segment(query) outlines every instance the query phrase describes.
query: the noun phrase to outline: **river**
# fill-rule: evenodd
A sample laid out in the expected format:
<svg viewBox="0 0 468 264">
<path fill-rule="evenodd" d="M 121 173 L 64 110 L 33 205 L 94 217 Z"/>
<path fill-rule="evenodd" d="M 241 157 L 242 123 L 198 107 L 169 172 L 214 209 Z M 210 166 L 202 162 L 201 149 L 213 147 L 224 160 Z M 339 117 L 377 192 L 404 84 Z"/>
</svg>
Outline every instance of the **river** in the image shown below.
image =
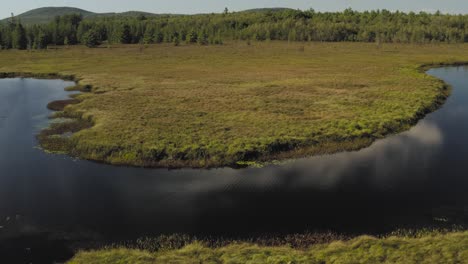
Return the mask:
<svg viewBox="0 0 468 264">
<path fill-rule="evenodd" d="M 380 140 L 360 151 L 300 159 L 281 165 L 272 165 L 262 168 L 235 169 L 227 168 L 206 170 L 194 169 L 171 170 L 118 167 L 75 159 L 62 155 L 48 154 L 37 148 L 36 134 L 50 122 L 48 116 L 52 113 L 45 106 L 51 101 L 65 98 L 70 94 L 63 89 L 73 83 L 61 80 L 13 79 L 0 79 L 0 256 L 18 257 L 27 260 L 63 260 L 71 256 L 70 245 L 78 243 L 85 245 L 98 241 L 109 243 L 146 236 L 179 233 L 201 236 L 248 237 L 266 234 L 285 234 L 310 231 L 315 232 L 330 231 L 347 234 L 381 234 L 400 228 L 464 225 L 468 224 L 468 94 L 468 68 L 450 67 L 431 70 L 427 73 L 442 79 L 454 87 L 452 94 L 443 107 L 422 120 L 409 131 Z"/>
</svg>

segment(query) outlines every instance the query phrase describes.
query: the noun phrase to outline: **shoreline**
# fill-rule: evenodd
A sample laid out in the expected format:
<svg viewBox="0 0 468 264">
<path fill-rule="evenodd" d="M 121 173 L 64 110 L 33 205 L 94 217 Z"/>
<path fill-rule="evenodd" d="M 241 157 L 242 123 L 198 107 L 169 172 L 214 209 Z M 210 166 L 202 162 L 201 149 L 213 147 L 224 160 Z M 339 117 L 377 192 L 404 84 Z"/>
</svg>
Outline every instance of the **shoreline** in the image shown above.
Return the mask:
<svg viewBox="0 0 468 264">
<path fill-rule="evenodd" d="M 157 253 L 183 249 L 194 244 L 200 244 L 209 249 L 219 249 L 235 245 L 254 245 L 260 248 L 267 248 L 285 247 L 289 249 L 303 251 L 314 247 L 339 243 L 349 243 L 364 238 L 370 238 L 374 240 L 383 240 L 395 238 L 407 240 L 412 239 L 421 239 L 433 237 L 461 234 L 467 234 L 466 226 L 436 227 L 405 228 L 378 234 L 360 232 L 353 234 L 339 233 L 328 231 L 323 231 L 277 234 L 259 234 L 247 237 L 202 236 L 198 236 L 182 234 L 170 234 L 115 241 L 111 239 L 104 239 L 92 240 L 80 234 L 64 233 L 60 236 L 50 236 L 49 231 L 45 230 L 29 233 L 24 233 L 16 236 L 0 238 L 0 245 L 9 245 L 13 244 L 20 248 L 30 246 L 31 238 L 34 242 L 34 246 L 39 245 L 43 246 L 43 251 L 35 257 L 46 257 L 53 253 L 56 261 L 67 262 L 84 253 L 91 254 L 99 252 L 110 252 L 120 249 Z M 22 254 L 20 250 L 8 251 L 13 256 L 17 254 Z"/>
<path fill-rule="evenodd" d="M 74 134 L 82 130 L 92 128 L 95 124 L 93 117 L 84 119 L 81 114 L 64 111 L 68 105 L 80 104 L 82 101 L 76 98 L 80 94 L 92 92 L 92 86 L 79 84 L 79 80 L 73 75 L 64 75 L 56 73 L 5 72 L 0 74 L 0 78 L 22 78 L 55 79 L 74 81 L 76 85 L 71 87 L 66 87 L 65 90 L 82 92 L 67 99 L 50 102 L 47 107 L 55 112 L 50 118 L 64 118 L 71 119 L 71 121 L 56 123 L 41 131 L 37 136 L 40 145 L 46 152 L 64 154 L 77 158 L 110 165 L 129 167 L 155 168 L 166 169 L 199 169 L 232 168 L 237 169 L 251 167 L 261 167 L 272 164 L 280 164 L 291 160 L 316 156 L 336 154 L 336 153 L 358 151 L 370 146 L 377 140 L 409 130 L 427 115 L 441 108 L 451 93 L 451 87 L 442 80 L 436 78 L 439 91 L 439 95 L 423 109 L 419 109 L 409 120 L 393 120 L 400 124 L 396 127 L 392 127 L 383 132 L 375 131 L 364 137 L 357 137 L 338 140 L 324 137 L 322 141 L 310 142 L 306 140 L 293 142 L 280 142 L 270 147 L 271 151 L 267 153 L 255 152 L 246 152 L 241 155 L 249 158 L 242 160 L 233 160 L 229 162 L 217 162 L 209 159 L 201 160 L 149 160 L 141 159 L 136 162 L 130 163 L 112 160 L 112 154 L 103 159 L 93 158 L 88 154 L 77 152 L 71 137 L 62 137 L 63 134 L 70 133 Z M 445 67 L 458 67 L 468 65 L 468 62 L 456 61 L 448 62 L 422 64 L 414 69 L 415 73 L 424 74 L 430 69 Z M 373 136 L 376 132 L 380 136 Z"/>
<path fill-rule="evenodd" d="M 274 262 L 289 263 L 326 263 L 330 262 L 351 263 L 357 263 L 363 261 L 363 253 L 367 254 L 365 260 L 370 263 L 400 263 L 402 259 L 409 263 L 420 263 L 421 261 L 431 263 L 439 263 L 438 259 L 444 262 L 459 262 L 467 252 L 466 245 L 468 241 L 468 233 L 464 231 L 451 232 L 425 231 L 414 234 L 393 234 L 385 237 L 361 236 L 350 239 L 339 239 L 331 241 L 318 241 L 310 245 L 300 245 L 300 235 L 290 243 L 283 244 L 279 241 L 270 245 L 261 243 L 237 241 L 213 246 L 202 241 L 188 241 L 178 244 L 169 239 L 155 240 L 148 239 L 140 241 L 140 245 L 132 246 L 113 246 L 95 250 L 81 250 L 67 263 L 112 263 L 116 260 L 137 261 L 144 263 L 167 262 L 177 263 L 214 261 L 221 262 L 230 260 L 239 263 L 249 262 L 266 263 Z"/>
</svg>

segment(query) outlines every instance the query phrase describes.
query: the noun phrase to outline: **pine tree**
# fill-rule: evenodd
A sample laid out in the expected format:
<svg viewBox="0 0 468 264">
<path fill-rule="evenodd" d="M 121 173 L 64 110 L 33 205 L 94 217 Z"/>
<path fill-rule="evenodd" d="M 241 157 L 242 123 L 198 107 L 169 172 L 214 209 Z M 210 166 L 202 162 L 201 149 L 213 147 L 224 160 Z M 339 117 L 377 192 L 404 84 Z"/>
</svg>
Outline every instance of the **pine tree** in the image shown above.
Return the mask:
<svg viewBox="0 0 468 264">
<path fill-rule="evenodd" d="M 208 45 L 209 43 L 209 38 L 208 34 L 204 31 L 202 31 L 202 32 L 198 34 L 198 44 L 201 45 Z"/>
<path fill-rule="evenodd" d="M 121 38 L 121 43 L 125 44 L 129 44 L 132 43 L 132 39 L 131 30 L 129 25 L 125 24 L 124 26 L 123 24 Z"/>
<path fill-rule="evenodd" d="M 162 43 L 164 40 L 164 34 L 161 32 L 159 32 L 155 34 L 155 43 Z"/>
<path fill-rule="evenodd" d="M 16 25 L 13 35 L 13 42 L 12 44 L 13 48 L 23 50 L 27 48 L 27 41 L 26 32 L 24 28 L 20 22 L 19 21 Z"/>
<path fill-rule="evenodd" d="M 85 45 L 90 48 L 93 48 L 98 46 L 101 44 L 97 34 L 95 30 L 90 30 L 83 36 L 83 40 Z"/>
<path fill-rule="evenodd" d="M 34 40 L 34 47 L 37 49 L 43 49 L 47 48 L 47 38 L 45 33 L 44 33 L 41 29 L 35 37 Z"/>
<path fill-rule="evenodd" d="M 147 27 L 144 34 L 143 41 L 144 44 L 150 44 L 154 43 L 155 33 L 155 31 L 153 27 Z"/>
<path fill-rule="evenodd" d="M 174 46 L 179 46 L 180 44 L 180 40 L 179 33 L 177 32 L 175 32 L 173 38 L 173 42 Z"/>
<path fill-rule="evenodd" d="M 189 43 L 197 43 L 198 39 L 198 34 L 193 30 L 192 30 L 189 36 Z"/>
<path fill-rule="evenodd" d="M 290 30 L 290 31 L 288 35 L 288 41 L 290 42 L 292 41 L 296 41 L 296 31 L 297 30 L 294 29 Z"/>
</svg>

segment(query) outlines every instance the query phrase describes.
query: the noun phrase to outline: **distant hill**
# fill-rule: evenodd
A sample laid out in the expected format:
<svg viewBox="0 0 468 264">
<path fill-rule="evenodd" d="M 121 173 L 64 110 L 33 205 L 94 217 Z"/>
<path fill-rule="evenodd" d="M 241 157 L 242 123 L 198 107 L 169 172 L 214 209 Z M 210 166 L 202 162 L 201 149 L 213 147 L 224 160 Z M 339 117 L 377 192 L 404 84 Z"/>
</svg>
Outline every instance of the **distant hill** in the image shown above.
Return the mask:
<svg viewBox="0 0 468 264">
<path fill-rule="evenodd" d="M 19 15 L 15 16 L 15 18 L 20 19 L 23 24 L 34 24 L 47 23 L 53 20 L 57 16 L 61 16 L 69 14 L 81 14 L 85 17 L 95 15 L 95 13 L 81 9 L 77 8 L 67 7 L 44 7 L 28 11 Z M 7 18 L 2 21 L 8 20 L 10 18 Z"/>
<path fill-rule="evenodd" d="M 134 11 L 130 11 L 122 13 L 96 13 L 81 9 L 77 8 L 69 7 L 44 7 L 42 8 L 34 9 L 21 14 L 16 16 L 23 24 L 37 24 L 48 23 L 52 21 L 56 16 L 61 16 L 69 14 L 82 14 L 84 18 L 94 18 L 115 16 L 134 17 L 141 15 L 149 17 L 154 16 L 159 16 L 156 14 L 146 12 Z M 10 18 L 6 18 L 0 21 L 6 21 Z"/>
<path fill-rule="evenodd" d="M 156 14 L 147 12 L 135 11 L 129 11 L 121 13 L 96 13 L 81 9 L 72 7 L 44 7 L 42 8 L 34 9 L 21 14 L 14 16 L 18 19 L 24 24 L 39 24 L 48 23 L 52 21 L 56 16 L 61 16 L 69 14 L 82 14 L 84 18 L 90 19 L 104 17 L 120 16 L 123 17 L 135 17 L 141 15 L 148 17 L 160 16 L 163 14 Z M 257 9 L 251 9 L 240 12 L 278 12 L 293 9 L 287 8 L 259 8 Z M 1 22 L 5 22 L 10 18 L 6 18 L 0 21 Z"/>
<path fill-rule="evenodd" d="M 278 7 L 276 8 L 262 8 L 250 9 L 242 11 L 240 12 L 255 12 L 259 13 L 274 12 L 279 12 L 289 10 L 295 10 L 290 8 L 284 8 Z"/>
<path fill-rule="evenodd" d="M 143 15 L 143 16 L 148 17 L 153 17 L 165 15 L 167 14 L 156 14 L 147 12 L 137 11 L 126 11 L 128 12 L 116 13 L 112 13 L 114 12 L 108 13 L 95 13 L 91 15 L 87 16 L 84 17 L 88 19 L 89 19 L 105 17 L 111 17 L 115 16 L 122 17 L 135 17 Z"/>
</svg>

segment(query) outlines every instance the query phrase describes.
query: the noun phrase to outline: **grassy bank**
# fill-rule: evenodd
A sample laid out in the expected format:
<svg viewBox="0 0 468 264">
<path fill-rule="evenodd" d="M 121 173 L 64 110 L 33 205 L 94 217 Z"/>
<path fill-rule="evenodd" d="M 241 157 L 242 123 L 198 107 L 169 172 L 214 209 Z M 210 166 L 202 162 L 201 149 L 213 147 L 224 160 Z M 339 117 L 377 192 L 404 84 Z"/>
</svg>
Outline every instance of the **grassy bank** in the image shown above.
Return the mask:
<svg viewBox="0 0 468 264">
<path fill-rule="evenodd" d="M 126 249 L 122 248 L 79 253 L 69 262 L 70 264 L 115 263 L 224 263 L 305 263 L 309 264 L 318 263 L 405 263 L 409 264 L 414 263 L 468 263 L 468 232 L 463 232 L 444 234 L 431 234 L 415 238 L 391 237 L 380 239 L 364 236 L 345 242 L 341 241 L 318 245 L 302 250 L 285 246 L 281 247 L 263 247 L 252 244 L 233 244 L 218 248 L 208 248 L 199 243 L 195 243 L 178 250 L 164 250 L 154 253 L 145 251 Z"/>
<path fill-rule="evenodd" d="M 147 47 L 136 45 L 91 49 L 76 47 L 45 51 L 0 51 L 0 72 L 10 72 L 3 77 L 25 72 L 42 76 L 71 76 L 90 92 L 77 96 L 74 104 L 66 106 L 57 116 L 74 117 L 94 126 L 84 126 L 70 137 L 61 137 L 53 134 L 43 146 L 47 148 L 59 141 L 61 151 L 82 158 L 118 164 L 170 167 L 204 167 L 233 165 L 247 161 L 265 161 L 359 149 L 386 135 L 407 129 L 426 114 L 440 106 L 449 94 L 448 88 L 440 81 L 425 75 L 421 67 L 434 64 L 468 61 L 468 45 L 405 45 L 395 44 L 381 45 L 358 43 L 299 43 L 271 42 L 247 44 L 240 42 L 217 46 L 192 46 L 152 45 Z"/>
</svg>

